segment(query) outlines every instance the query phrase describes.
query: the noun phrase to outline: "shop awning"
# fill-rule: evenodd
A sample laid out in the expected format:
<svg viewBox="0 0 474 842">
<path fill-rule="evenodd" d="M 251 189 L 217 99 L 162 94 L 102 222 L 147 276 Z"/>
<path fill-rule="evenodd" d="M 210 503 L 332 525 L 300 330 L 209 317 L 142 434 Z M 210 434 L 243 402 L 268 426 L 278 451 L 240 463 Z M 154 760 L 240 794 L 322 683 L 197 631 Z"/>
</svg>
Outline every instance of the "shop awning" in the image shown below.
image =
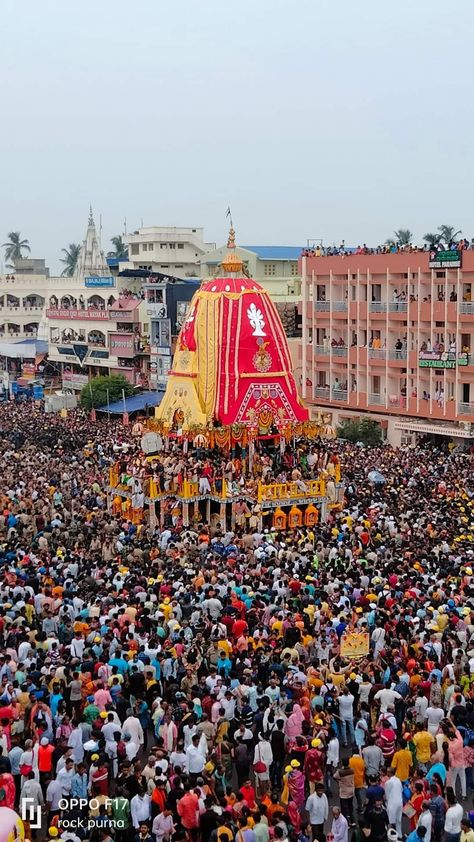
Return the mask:
<svg viewBox="0 0 474 842">
<path fill-rule="evenodd" d="M 164 395 L 164 391 L 147 391 L 125 398 L 125 402 L 121 399 L 109 405 L 102 406 L 96 409 L 97 412 L 108 412 L 114 414 L 123 414 L 124 412 L 130 414 L 137 412 L 144 411 L 146 407 L 151 408 L 159 405 Z"/>
</svg>

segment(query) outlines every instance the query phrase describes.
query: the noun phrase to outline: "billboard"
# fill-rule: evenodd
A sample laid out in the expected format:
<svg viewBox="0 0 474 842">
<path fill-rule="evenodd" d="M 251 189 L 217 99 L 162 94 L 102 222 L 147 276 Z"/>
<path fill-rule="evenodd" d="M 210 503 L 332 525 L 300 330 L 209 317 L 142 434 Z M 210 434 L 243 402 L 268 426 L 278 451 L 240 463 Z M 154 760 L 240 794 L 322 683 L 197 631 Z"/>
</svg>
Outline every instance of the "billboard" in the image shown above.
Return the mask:
<svg viewBox="0 0 474 842">
<path fill-rule="evenodd" d="M 93 275 L 91 276 L 86 276 L 84 280 L 85 280 L 85 287 L 115 287 L 115 280 L 113 276 L 97 276 Z"/>
<path fill-rule="evenodd" d="M 131 358 L 136 355 L 134 334 L 128 333 L 109 333 L 109 349 L 111 353 L 119 357 L 127 358 Z"/>
<path fill-rule="evenodd" d="M 468 354 L 464 353 L 431 351 L 419 352 L 419 367 L 427 368 L 451 370 L 456 368 L 456 366 L 468 366 Z"/>
<path fill-rule="evenodd" d="M 457 249 L 443 250 L 434 249 L 430 251 L 429 258 L 429 268 L 460 268 L 462 264 L 462 251 Z"/>
</svg>

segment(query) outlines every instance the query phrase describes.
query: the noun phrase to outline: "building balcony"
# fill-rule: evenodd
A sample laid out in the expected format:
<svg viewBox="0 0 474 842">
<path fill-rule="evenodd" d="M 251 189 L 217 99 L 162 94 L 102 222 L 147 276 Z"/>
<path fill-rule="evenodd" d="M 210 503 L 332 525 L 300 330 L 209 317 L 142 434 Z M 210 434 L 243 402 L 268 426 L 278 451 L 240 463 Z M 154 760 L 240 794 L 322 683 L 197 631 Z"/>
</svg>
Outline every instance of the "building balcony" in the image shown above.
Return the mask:
<svg viewBox="0 0 474 842">
<path fill-rule="evenodd" d="M 92 308 L 48 308 L 46 311 L 46 317 L 50 319 L 69 320 L 85 320 L 106 321 L 110 318 L 107 310 Z"/>
<path fill-rule="evenodd" d="M 368 348 L 369 359 L 385 361 L 386 359 L 386 353 L 387 355 L 386 349 L 378 349 Z"/>
<path fill-rule="evenodd" d="M 388 311 L 392 313 L 406 313 L 408 309 L 408 302 L 393 302 L 388 304 Z"/>
<path fill-rule="evenodd" d="M 323 312 L 328 312 L 330 309 L 330 302 L 328 301 L 319 300 L 315 300 L 314 305 L 315 310 Z"/>
<path fill-rule="evenodd" d="M 458 311 L 460 315 L 474 316 L 474 301 L 468 302 L 458 302 Z"/>
<path fill-rule="evenodd" d="M 378 394 L 369 394 L 368 399 L 369 404 L 374 405 L 381 406 L 385 406 L 386 400 L 384 395 Z"/>
<path fill-rule="evenodd" d="M 333 357 L 347 357 L 348 351 L 348 350 L 347 346 L 332 346 L 331 349 L 331 353 Z"/>
<path fill-rule="evenodd" d="M 407 361 L 407 349 L 402 349 L 400 350 L 392 350 L 388 352 L 388 356 L 389 360 L 396 361 Z"/>
<path fill-rule="evenodd" d="M 330 396 L 330 393 L 329 386 L 324 386 L 322 387 L 316 387 L 314 390 L 314 397 L 326 400 L 329 400 Z"/>
<path fill-rule="evenodd" d="M 371 313 L 380 314 L 385 314 L 387 309 L 387 305 L 385 303 L 381 302 L 371 302 L 369 306 L 369 309 Z"/>
<path fill-rule="evenodd" d="M 335 312 L 346 312 L 348 308 L 348 306 L 347 301 L 331 301 L 332 309 Z"/>
<path fill-rule="evenodd" d="M 322 355 L 327 356 L 331 353 L 329 347 L 319 345 L 315 345 L 317 346 L 314 346 L 314 351 L 315 355 Z"/>
<path fill-rule="evenodd" d="M 348 395 L 347 390 L 339 389 L 332 388 L 331 393 L 331 399 L 335 401 L 346 402 L 347 402 L 347 399 Z"/>
<path fill-rule="evenodd" d="M 457 406 L 458 415 L 474 416 L 474 403 L 470 402 L 468 403 L 462 402 L 458 402 L 458 408 Z"/>
<path fill-rule="evenodd" d="M 6 315 L 11 313 L 15 313 L 17 315 L 24 315 L 31 314 L 41 316 L 43 310 L 43 306 L 33 306 L 11 305 L 2 305 L 0 308 L 0 315 Z"/>
</svg>

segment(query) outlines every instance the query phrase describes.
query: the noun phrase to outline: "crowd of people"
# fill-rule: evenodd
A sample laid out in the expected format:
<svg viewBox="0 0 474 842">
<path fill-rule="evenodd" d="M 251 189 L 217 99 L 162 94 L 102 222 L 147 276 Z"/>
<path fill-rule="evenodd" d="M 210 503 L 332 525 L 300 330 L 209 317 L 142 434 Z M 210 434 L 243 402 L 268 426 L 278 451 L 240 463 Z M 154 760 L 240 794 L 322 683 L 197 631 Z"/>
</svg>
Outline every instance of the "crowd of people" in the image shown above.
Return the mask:
<svg viewBox="0 0 474 842">
<path fill-rule="evenodd" d="M 43 829 L 27 828 L 29 837 L 100 842 L 270 842 L 294 842 L 407 839 L 411 842 L 471 842 L 474 747 L 474 521 L 473 455 L 454 449 L 447 455 L 429 446 L 402 450 L 361 448 L 344 442 L 300 442 L 285 454 L 289 473 L 341 461 L 346 500 L 324 523 L 283 532 L 260 526 L 260 519 L 242 518 L 234 524 L 199 522 L 187 527 L 171 515 L 163 525 L 136 524 L 107 506 L 108 471 L 119 460 L 132 478 L 142 467 L 138 440 L 116 421 L 93 421 L 80 411 L 47 419 L 29 404 L 0 406 L 0 462 L 3 480 L 0 525 L 0 804 L 21 811 L 22 803 L 41 813 Z M 184 454 L 165 452 L 156 459 L 162 472 Z M 352 658 L 344 648 L 356 637 L 366 648 Z M 260 459 L 274 476 L 273 458 L 261 453 Z M 383 478 L 374 485 L 368 477 L 374 470 Z"/>
<path fill-rule="evenodd" d="M 399 253 L 414 253 L 425 252 L 434 253 L 438 250 L 455 251 L 465 251 L 473 248 L 473 241 L 466 238 L 462 238 L 458 241 L 454 241 L 445 243 L 439 242 L 435 245 L 435 242 L 427 241 L 422 245 L 400 242 L 389 240 L 383 244 L 375 247 L 367 246 L 365 243 L 356 247 L 348 247 L 343 239 L 339 245 L 323 246 L 322 243 L 314 246 L 309 246 L 302 249 L 302 256 L 311 257 L 347 255 L 355 254 L 360 255 L 388 254 Z"/>
</svg>

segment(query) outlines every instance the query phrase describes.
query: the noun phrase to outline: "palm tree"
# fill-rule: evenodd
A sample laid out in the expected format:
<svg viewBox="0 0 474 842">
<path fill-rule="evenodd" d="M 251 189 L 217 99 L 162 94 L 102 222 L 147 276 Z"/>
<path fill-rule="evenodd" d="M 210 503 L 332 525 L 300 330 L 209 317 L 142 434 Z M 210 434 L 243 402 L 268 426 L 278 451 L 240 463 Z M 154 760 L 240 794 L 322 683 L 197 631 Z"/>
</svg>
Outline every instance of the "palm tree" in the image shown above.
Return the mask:
<svg viewBox="0 0 474 842">
<path fill-rule="evenodd" d="M 440 232 L 440 238 L 446 245 L 457 242 L 457 239 L 462 232 L 461 230 L 456 230 L 454 226 L 442 225 L 437 228 Z"/>
<path fill-rule="evenodd" d="M 110 251 L 107 256 L 119 259 L 127 258 L 128 254 L 128 248 L 124 243 L 121 235 L 116 235 L 111 238 L 111 242 L 114 247 L 114 251 Z"/>
<path fill-rule="evenodd" d="M 403 246 L 410 244 L 413 238 L 413 233 L 408 229 L 399 229 L 394 231 L 395 238 L 396 242 Z"/>
<path fill-rule="evenodd" d="M 18 231 L 13 231 L 8 233 L 8 242 L 1 245 L 5 250 L 5 260 L 14 264 L 16 261 L 22 259 L 23 255 L 22 251 L 31 252 L 28 240 L 26 239 L 21 240 L 21 233 Z"/>
<path fill-rule="evenodd" d="M 430 249 L 436 249 L 441 241 L 441 235 L 432 233 L 426 233 L 423 238 L 428 245 Z"/>
<path fill-rule="evenodd" d="M 70 243 L 67 249 L 63 247 L 62 252 L 66 257 L 60 259 L 65 266 L 60 276 L 73 277 L 79 257 L 80 250 L 81 246 L 78 244 Z"/>
</svg>

